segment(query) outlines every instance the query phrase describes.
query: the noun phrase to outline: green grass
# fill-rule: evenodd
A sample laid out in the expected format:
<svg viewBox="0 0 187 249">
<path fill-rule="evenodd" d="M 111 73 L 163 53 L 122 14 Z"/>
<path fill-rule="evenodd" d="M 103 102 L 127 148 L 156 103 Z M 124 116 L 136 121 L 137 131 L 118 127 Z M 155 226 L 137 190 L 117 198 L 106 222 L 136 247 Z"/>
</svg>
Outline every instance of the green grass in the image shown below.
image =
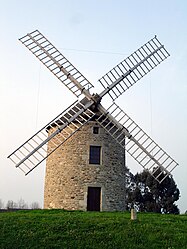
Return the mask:
<svg viewBox="0 0 187 249">
<path fill-rule="evenodd" d="M 187 215 L 163 215 L 148 213 L 138 213 L 138 220 L 134 221 L 130 221 L 130 213 L 126 212 L 81 212 L 77 211 L 71 212 L 60 210 L 38 210 L 36 211 L 21 211 L 5 213 L 0 213 L 0 248 L 23 249 L 32 248 L 56 248 L 69 249 L 73 248 L 78 249 L 94 249 L 125 249 L 123 248 L 132 249 L 187 249 Z"/>
</svg>

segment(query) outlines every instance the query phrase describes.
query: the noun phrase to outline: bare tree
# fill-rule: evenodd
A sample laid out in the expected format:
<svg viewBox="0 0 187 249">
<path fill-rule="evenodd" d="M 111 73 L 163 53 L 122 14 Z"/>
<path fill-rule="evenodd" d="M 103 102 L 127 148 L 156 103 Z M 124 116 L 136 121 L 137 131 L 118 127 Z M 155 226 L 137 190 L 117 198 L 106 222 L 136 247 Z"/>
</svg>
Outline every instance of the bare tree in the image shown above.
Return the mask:
<svg viewBox="0 0 187 249">
<path fill-rule="evenodd" d="M 3 209 L 4 205 L 3 201 L 0 199 L 0 209 Z"/>
<path fill-rule="evenodd" d="M 16 208 L 17 204 L 11 200 L 8 200 L 7 205 L 6 203 L 6 208 L 9 209 L 11 209 Z"/>
<path fill-rule="evenodd" d="M 17 206 L 18 209 L 28 209 L 28 205 L 21 197 L 18 201 Z"/>
<path fill-rule="evenodd" d="M 30 206 L 31 209 L 40 209 L 40 206 L 38 202 L 32 202 Z"/>
</svg>

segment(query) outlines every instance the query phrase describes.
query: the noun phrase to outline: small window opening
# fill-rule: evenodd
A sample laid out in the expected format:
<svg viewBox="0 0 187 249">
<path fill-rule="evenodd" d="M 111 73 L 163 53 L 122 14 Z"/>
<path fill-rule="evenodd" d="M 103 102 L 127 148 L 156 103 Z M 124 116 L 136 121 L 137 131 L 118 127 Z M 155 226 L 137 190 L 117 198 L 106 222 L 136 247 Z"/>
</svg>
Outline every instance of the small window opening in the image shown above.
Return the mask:
<svg viewBox="0 0 187 249">
<path fill-rule="evenodd" d="M 100 164 L 101 158 L 101 146 L 90 146 L 89 162 L 89 164 Z"/>
<path fill-rule="evenodd" d="M 93 134 L 99 134 L 99 127 L 93 127 Z"/>
</svg>

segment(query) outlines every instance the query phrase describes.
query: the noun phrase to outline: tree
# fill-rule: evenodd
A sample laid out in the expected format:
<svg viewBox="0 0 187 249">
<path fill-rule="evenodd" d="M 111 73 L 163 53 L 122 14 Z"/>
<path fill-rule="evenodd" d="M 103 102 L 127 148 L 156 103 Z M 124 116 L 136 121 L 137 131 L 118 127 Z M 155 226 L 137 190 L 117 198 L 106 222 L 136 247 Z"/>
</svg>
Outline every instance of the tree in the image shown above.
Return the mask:
<svg viewBox="0 0 187 249">
<path fill-rule="evenodd" d="M 168 175 L 160 184 L 148 171 L 144 170 L 142 173 L 138 173 L 133 177 L 131 178 L 131 182 L 130 186 L 127 190 L 126 203 L 126 207 L 128 210 L 133 206 L 139 211 L 151 212 L 162 213 L 168 213 L 179 214 L 179 210 L 177 206 L 173 203 L 178 200 L 180 194 L 179 190 L 172 177 Z M 157 170 L 157 174 L 165 174 L 158 170 Z"/>
<path fill-rule="evenodd" d="M 18 201 L 17 206 L 18 209 L 28 209 L 28 205 L 21 197 Z"/>
<path fill-rule="evenodd" d="M 125 184 L 126 188 L 126 209 L 129 210 L 130 210 L 135 207 L 140 207 L 140 204 L 142 201 L 141 197 L 142 198 L 140 190 L 136 185 L 135 180 L 135 176 L 131 173 L 129 169 L 127 169 L 126 172 L 126 180 Z"/>
<path fill-rule="evenodd" d="M 3 209 L 4 205 L 3 201 L 0 199 L 0 209 Z"/>
<path fill-rule="evenodd" d="M 9 209 L 13 209 L 17 208 L 17 203 L 13 202 L 12 200 L 8 200 L 7 205 L 6 203 L 6 208 Z"/>
<path fill-rule="evenodd" d="M 32 202 L 30 206 L 31 209 L 40 209 L 40 206 L 38 202 Z"/>
</svg>

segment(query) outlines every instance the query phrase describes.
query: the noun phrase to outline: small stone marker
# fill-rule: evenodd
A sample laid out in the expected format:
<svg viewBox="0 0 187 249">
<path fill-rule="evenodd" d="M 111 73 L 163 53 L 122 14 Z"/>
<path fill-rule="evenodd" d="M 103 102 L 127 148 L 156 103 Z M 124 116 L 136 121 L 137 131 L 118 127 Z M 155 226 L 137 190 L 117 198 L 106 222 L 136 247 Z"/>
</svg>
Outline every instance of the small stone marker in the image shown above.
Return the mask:
<svg viewBox="0 0 187 249">
<path fill-rule="evenodd" d="M 135 209 L 131 209 L 131 220 L 136 220 L 137 218 L 137 213 Z"/>
</svg>

